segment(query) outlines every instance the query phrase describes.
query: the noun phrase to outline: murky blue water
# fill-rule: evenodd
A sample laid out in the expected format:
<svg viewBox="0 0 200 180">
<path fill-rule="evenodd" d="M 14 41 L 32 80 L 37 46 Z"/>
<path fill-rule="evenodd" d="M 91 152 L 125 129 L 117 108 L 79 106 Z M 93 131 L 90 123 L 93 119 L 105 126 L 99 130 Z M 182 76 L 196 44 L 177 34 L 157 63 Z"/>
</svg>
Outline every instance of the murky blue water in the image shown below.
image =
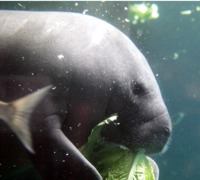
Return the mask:
<svg viewBox="0 0 200 180">
<path fill-rule="evenodd" d="M 199 168 L 200 156 L 198 153 L 200 152 L 200 68 L 200 22 L 200 12 L 198 9 L 200 2 L 150 2 L 157 5 L 159 14 L 157 19 L 151 20 L 147 18 L 145 22 L 132 24 L 128 15 L 128 2 L 56 2 L 44 3 L 38 2 L 34 3 L 26 2 L 0 2 L 0 9 L 33 10 L 45 10 L 68 11 L 90 14 L 105 20 L 117 27 L 129 36 L 143 53 L 148 60 L 156 76 L 169 111 L 172 117 L 181 113 L 185 116 L 179 121 L 174 117 L 175 125 L 173 129 L 172 139 L 168 151 L 164 154 L 153 156 L 160 167 L 160 180 L 200 180 L 200 174 Z M 24 160 L 23 149 L 16 148 L 16 154 L 17 155 L 1 154 L 0 159 L 13 158 L 13 162 L 8 162 L 5 164 L 0 162 L 0 177 L 4 174 L 10 174 L 18 168 L 18 163 L 22 167 L 28 167 L 28 161 Z M 7 179 L 26 179 L 27 176 L 32 179 L 36 179 L 31 169 L 21 176 L 17 175 Z M 16 147 L 13 143 L 11 149 Z"/>
</svg>

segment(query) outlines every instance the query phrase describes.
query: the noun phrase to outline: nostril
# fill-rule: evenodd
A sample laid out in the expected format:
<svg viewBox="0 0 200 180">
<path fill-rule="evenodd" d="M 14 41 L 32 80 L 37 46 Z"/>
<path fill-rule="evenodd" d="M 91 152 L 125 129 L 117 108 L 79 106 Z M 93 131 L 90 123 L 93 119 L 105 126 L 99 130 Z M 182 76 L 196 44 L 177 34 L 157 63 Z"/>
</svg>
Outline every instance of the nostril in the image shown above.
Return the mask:
<svg viewBox="0 0 200 180">
<path fill-rule="evenodd" d="M 169 135 L 170 137 L 170 129 L 166 127 L 165 127 L 163 131 L 163 134 L 168 137 Z"/>
</svg>

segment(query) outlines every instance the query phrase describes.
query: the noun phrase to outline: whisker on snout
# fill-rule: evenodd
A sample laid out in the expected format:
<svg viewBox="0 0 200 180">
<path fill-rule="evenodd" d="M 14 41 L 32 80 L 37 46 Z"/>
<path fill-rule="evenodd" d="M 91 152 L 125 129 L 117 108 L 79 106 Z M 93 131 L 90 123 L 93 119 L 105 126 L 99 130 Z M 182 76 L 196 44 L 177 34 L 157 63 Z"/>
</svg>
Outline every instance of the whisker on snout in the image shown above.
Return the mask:
<svg viewBox="0 0 200 180">
<path fill-rule="evenodd" d="M 169 148 L 170 145 L 172 141 L 172 138 L 170 137 L 165 145 L 163 149 L 159 154 L 161 154 L 161 155 L 165 153 Z"/>
</svg>

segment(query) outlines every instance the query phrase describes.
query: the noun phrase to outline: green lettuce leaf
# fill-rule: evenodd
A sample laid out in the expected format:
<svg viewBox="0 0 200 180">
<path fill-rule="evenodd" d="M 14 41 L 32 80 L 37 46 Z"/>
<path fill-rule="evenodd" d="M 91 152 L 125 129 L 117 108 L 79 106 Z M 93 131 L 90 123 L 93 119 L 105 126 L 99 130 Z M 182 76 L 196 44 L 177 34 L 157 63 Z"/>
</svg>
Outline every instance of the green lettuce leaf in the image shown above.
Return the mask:
<svg viewBox="0 0 200 180">
<path fill-rule="evenodd" d="M 108 143 L 104 141 L 101 137 L 101 129 L 107 124 L 117 118 L 109 118 L 104 121 L 96 126 L 92 131 L 90 136 L 89 136 L 88 141 L 80 150 L 85 157 L 94 165 L 101 175 L 105 180 L 155 180 L 153 170 L 149 162 L 142 149 L 137 152 L 133 152 L 127 148 L 123 146 L 116 144 Z"/>
</svg>

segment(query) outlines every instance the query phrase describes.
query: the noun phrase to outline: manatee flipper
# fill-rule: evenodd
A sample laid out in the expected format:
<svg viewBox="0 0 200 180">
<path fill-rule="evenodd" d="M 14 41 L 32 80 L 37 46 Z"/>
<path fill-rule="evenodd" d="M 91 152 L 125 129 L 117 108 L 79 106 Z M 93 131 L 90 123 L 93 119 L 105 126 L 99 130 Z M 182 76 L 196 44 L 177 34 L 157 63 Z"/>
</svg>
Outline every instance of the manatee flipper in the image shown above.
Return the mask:
<svg viewBox="0 0 200 180">
<path fill-rule="evenodd" d="M 63 132 L 61 128 L 61 119 L 59 115 L 52 115 L 45 118 L 42 122 L 42 127 L 46 127 L 41 133 L 33 134 L 37 136 L 37 141 L 33 144 L 35 144 L 35 148 L 36 154 L 30 154 L 30 157 L 33 163 L 44 179 L 75 180 L 73 179 L 80 180 L 85 179 L 98 180 L 102 180 L 101 176 L 94 166 L 87 160 L 73 144 L 66 136 Z"/>
<path fill-rule="evenodd" d="M 152 167 L 155 179 L 155 180 L 159 180 L 159 168 L 155 161 L 151 158 L 149 157 L 148 157 L 147 158 Z"/>
<path fill-rule="evenodd" d="M 30 117 L 35 108 L 44 97 L 47 93 L 51 86 L 48 86 L 41 89 L 40 90 L 28 95 L 17 100 L 9 103 L 7 103 L 0 101 L 0 119 L 4 120 L 20 140 L 26 148 L 28 150 L 32 153 L 34 153 L 33 144 L 32 146 L 32 141 L 29 124 Z"/>
</svg>

